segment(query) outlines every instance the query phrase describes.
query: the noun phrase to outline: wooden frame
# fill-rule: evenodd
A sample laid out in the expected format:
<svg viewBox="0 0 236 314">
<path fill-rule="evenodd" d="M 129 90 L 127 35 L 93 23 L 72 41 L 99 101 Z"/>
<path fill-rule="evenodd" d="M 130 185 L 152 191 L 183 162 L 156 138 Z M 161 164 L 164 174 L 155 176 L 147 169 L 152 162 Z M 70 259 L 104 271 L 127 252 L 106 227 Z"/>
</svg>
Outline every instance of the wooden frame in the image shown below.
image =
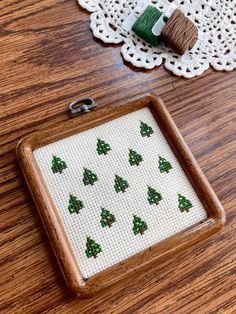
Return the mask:
<svg viewBox="0 0 236 314">
<path fill-rule="evenodd" d="M 225 213 L 218 199 L 197 163 L 172 119 L 161 99 L 154 95 L 144 95 L 125 104 L 102 109 L 98 109 L 86 115 L 80 116 L 69 120 L 52 129 L 37 132 L 22 139 L 17 146 L 17 155 L 24 175 L 37 207 L 47 233 L 63 273 L 68 286 L 72 289 L 75 294 L 82 297 L 90 296 L 122 279 L 130 273 L 144 270 L 150 266 L 152 262 L 161 262 L 172 256 L 181 250 L 207 237 L 221 229 L 225 222 Z M 145 107 L 149 107 L 152 113 L 181 165 L 185 165 L 183 169 L 202 203 L 208 214 L 208 218 L 201 223 L 193 226 L 125 260 L 91 277 L 87 280 L 83 278 L 78 265 L 72 252 L 70 245 L 58 216 L 57 211 L 47 188 L 33 153 L 36 148 L 43 146 L 102 124 L 116 118 Z"/>
</svg>

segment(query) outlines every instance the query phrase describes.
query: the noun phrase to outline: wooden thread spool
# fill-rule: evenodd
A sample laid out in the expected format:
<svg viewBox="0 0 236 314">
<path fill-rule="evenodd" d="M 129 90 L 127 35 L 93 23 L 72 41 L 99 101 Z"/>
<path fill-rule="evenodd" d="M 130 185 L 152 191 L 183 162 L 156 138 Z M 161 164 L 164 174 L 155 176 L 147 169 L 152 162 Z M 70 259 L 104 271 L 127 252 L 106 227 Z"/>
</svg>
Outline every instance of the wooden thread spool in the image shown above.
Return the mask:
<svg viewBox="0 0 236 314">
<path fill-rule="evenodd" d="M 167 22 L 163 30 L 162 29 L 161 37 L 164 43 L 174 51 L 179 54 L 182 55 L 188 50 L 192 48 L 196 42 L 198 37 L 198 30 L 194 23 L 187 18 L 180 10 L 176 9 Z"/>
</svg>

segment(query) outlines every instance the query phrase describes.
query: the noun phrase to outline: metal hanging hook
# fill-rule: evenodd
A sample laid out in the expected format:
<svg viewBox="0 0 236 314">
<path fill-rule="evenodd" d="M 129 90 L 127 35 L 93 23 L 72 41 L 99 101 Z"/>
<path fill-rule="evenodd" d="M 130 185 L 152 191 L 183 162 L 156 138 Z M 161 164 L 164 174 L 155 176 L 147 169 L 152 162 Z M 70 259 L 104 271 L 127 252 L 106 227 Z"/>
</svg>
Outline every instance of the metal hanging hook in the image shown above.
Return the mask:
<svg viewBox="0 0 236 314">
<path fill-rule="evenodd" d="M 73 116 L 78 115 L 84 114 L 89 112 L 97 106 L 96 103 L 95 99 L 91 98 L 77 98 L 68 105 L 68 109 Z"/>
</svg>

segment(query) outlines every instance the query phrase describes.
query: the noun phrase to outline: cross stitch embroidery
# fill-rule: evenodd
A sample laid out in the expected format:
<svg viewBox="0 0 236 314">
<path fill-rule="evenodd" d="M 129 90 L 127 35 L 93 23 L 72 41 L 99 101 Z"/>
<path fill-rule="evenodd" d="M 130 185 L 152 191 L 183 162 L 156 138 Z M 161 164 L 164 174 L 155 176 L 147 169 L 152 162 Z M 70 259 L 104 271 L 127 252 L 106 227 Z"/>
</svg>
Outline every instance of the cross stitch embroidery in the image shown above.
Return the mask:
<svg viewBox="0 0 236 314">
<path fill-rule="evenodd" d="M 151 126 L 148 125 L 148 124 L 141 121 L 140 122 L 140 132 L 142 137 L 150 137 L 154 132 Z"/>
<path fill-rule="evenodd" d="M 159 157 L 159 169 L 161 173 L 167 172 L 168 173 L 172 168 L 172 166 L 170 162 L 169 162 L 164 158 L 160 156 Z"/>
<path fill-rule="evenodd" d="M 84 169 L 83 178 L 83 182 L 85 186 L 88 185 L 93 185 L 97 180 L 98 182 L 98 178 L 97 175 L 90 170 L 89 170 L 85 168 Z"/>
<path fill-rule="evenodd" d="M 115 175 L 115 184 L 114 186 L 115 190 L 117 193 L 122 192 L 124 193 L 125 191 L 129 186 L 128 182 L 121 177 L 117 175 Z"/>
<path fill-rule="evenodd" d="M 144 233 L 148 228 L 147 224 L 145 223 L 147 222 L 142 221 L 141 218 L 140 218 L 135 215 L 133 217 L 133 231 L 134 235 L 140 234 L 143 235 Z"/>
<path fill-rule="evenodd" d="M 131 166 L 135 165 L 138 166 L 143 160 L 142 156 L 135 151 L 131 149 L 129 151 L 129 162 Z"/>
<path fill-rule="evenodd" d="M 189 209 L 193 207 L 193 206 L 190 200 L 189 200 L 184 196 L 183 196 L 180 194 L 178 194 L 178 200 L 179 204 L 178 206 L 181 212 L 185 212 L 183 211 L 189 212 Z"/>
<path fill-rule="evenodd" d="M 87 257 L 89 258 L 93 257 L 96 258 L 98 254 L 102 251 L 101 246 L 92 239 L 89 237 L 87 237 L 86 248 L 85 252 Z"/>
<path fill-rule="evenodd" d="M 107 226 L 110 228 L 112 225 L 116 220 L 114 215 L 109 212 L 111 211 L 109 211 L 104 208 L 102 208 L 101 217 L 101 222 L 100 220 L 101 225 L 103 228 Z"/>
<path fill-rule="evenodd" d="M 158 192 L 153 188 L 149 186 L 148 189 L 148 198 L 147 198 L 150 205 L 154 204 L 158 205 L 161 200 L 162 200 L 162 196 L 161 193 Z"/>
<path fill-rule="evenodd" d="M 66 162 L 62 160 L 58 157 L 57 156 L 53 156 L 52 162 L 52 166 L 51 168 L 53 172 L 54 173 L 58 173 L 59 171 L 60 175 L 63 171 L 63 170 L 67 168 L 67 166 Z"/>
<path fill-rule="evenodd" d="M 102 154 L 106 155 L 111 149 L 110 145 L 103 140 L 99 139 L 97 139 L 97 151 L 99 155 L 103 155 Z"/>
<path fill-rule="evenodd" d="M 75 213 L 79 214 L 79 212 L 83 207 L 84 209 L 84 205 L 82 201 L 77 199 L 74 195 L 70 194 L 69 200 L 69 204 L 68 209 L 70 213 L 71 214 Z"/>
</svg>

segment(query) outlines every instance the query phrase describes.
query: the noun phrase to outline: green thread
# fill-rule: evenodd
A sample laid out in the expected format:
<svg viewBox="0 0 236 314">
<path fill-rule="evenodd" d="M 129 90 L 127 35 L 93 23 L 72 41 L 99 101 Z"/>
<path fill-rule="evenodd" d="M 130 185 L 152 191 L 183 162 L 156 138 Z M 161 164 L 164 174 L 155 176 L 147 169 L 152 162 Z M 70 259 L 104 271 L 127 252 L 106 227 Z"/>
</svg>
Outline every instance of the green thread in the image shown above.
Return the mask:
<svg viewBox="0 0 236 314">
<path fill-rule="evenodd" d="M 189 209 L 193 207 L 193 206 L 190 200 L 189 200 L 184 196 L 180 194 L 178 194 L 178 200 L 179 204 L 178 206 L 181 212 L 185 212 L 183 211 L 189 212 Z"/>
<path fill-rule="evenodd" d="M 100 220 L 101 225 L 103 228 L 107 226 L 110 228 L 112 225 L 116 220 L 114 215 L 109 211 L 104 208 L 102 208 L 101 217 L 101 222 Z"/>
<path fill-rule="evenodd" d="M 76 213 L 79 214 L 79 212 L 83 207 L 84 209 L 84 205 L 82 201 L 77 199 L 74 195 L 70 194 L 68 210 L 69 210 L 70 214 Z"/>
<path fill-rule="evenodd" d="M 117 175 L 115 175 L 115 184 L 114 186 L 116 193 L 122 192 L 124 193 L 125 191 L 129 186 L 128 182 L 121 177 Z"/>
<path fill-rule="evenodd" d="M 134 165 L 139 166 L 139 165 L 143 160 L 142 156 L 135 151 L 131 149 L 129 151 L 129 162 L 132 167 Z"/>
<path fill-rule="evenodd" d="M 150 205 L 154 204 L 158 205 L 161 200 L 162 200 L 162 196 L 161 193 L 158 192 L 153 188 L 149 186 L 148 189 L 148 198 L 147 198 Z"/>
<path fill-rule="evenodd" d="M 163 13 L 156 8 L 152 6 L 148 6 L 143 13 L 136 21 L 132 27 L 132 31 L 135 33 L 144 40 L 154 46 L 157 46 L 160 42 L 161 41 L 160 36 L 157 36 L 152 33 L 152 29 L 156 22 L 158 21 L 162 14 Z"/>
<path fill-rule="evenodd" d="M 88 185 L 93 185 L 97 180 L 98 182 L 98 178 L 97 175 L 90 170 L 89 170 L 85 168 L 84 170 L 83 177 L 83 182 L 85 186 Z"/>
<path fill-rule="evenodd" d="M 147 223 L 141 220 L 141 218 L 136 216 L 135 214 L 133 217 L 133 230 L 132 228 L 134 235 L 140 234 L 143 235 L 144 233 L 148 228 Z"/>
<path fill-rule="evenodd" d="M 152 128 L 152 127 L 145 123 L 141 121 L 140 122 L 140 133 L 142 137 L 150 137 L 154 132 Z"/>
<path fill-rule="evenodd" d="M 112 150 L 111 149 L 110 145 L 103 140 L 99 139 L 97 139 L 97 153 L 100 155 L 104 154 L 105 156 L 108 152 L 108 151 Z"/>
<path fill-rule="evenodd" d="M 168 173 L 172 168 L 172 167 L 171 163 L 167 161 L 164 157 L 159 156 L 159 169 L 161 173 L 167 172 Z"/>
<path fill-rule="evenodd" d="M 98 253 L 102 252 L 101 246 L 92 239 L 89 237 L 87 237 L 86 248 L 85 252 L 87 257 L 89 258 L 93 257 L 96 258 Z"/>
<path fill-rule="evenodd" d="M 54 173 L 58 173 L 59 171 L 60 175 L 63 171 L 63 170 L 67 168 L 67 166 L 66 162 L 62 160 L 58 157 L 57 156 L 53 156 L 52 162 L 52 166 L 51 168 L 53 172 Z"/>
</svg>

